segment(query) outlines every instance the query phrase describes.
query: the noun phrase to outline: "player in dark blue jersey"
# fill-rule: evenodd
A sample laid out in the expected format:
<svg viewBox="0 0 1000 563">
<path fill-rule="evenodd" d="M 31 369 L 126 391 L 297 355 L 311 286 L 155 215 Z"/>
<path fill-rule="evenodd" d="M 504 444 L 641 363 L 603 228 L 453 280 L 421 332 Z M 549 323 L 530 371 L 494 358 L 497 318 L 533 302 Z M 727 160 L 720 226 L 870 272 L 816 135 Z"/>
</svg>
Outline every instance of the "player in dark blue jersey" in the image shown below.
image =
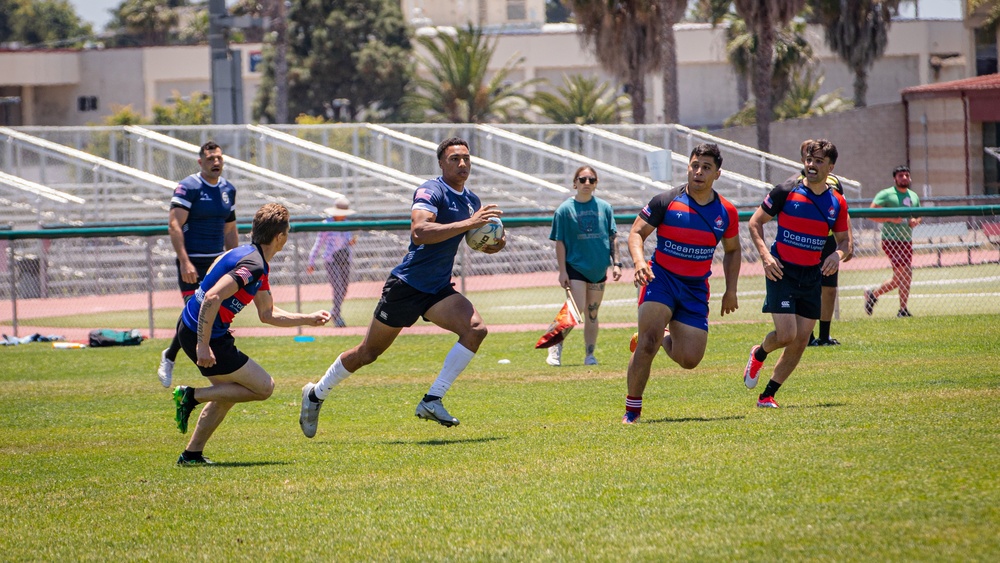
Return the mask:
<svg viewBox="0 0 1000 563">
<path fill-rule="evenodd" d="M 495 204 L 482 205 L 479 198 L 466 187 L 471 167 L 471 158 L 466 140 L 450 138 L 438 145 L 437 154 L 442 175 L 421 185 L 414 193 L 411 209 L 411 241 L 406 255 L 387 280 L 365 337 L 360 344 L 340 354 L 317 384 L 308 383 L 303 387 L 300 422 L 303 433 L 310 438 L 315 435 L 320 407 L 335 386 L 361 368 L 372 363 L 389 348 L 402 329 L 412 325 L 420 317 L 458 335 L 459 339 L 446 356 L 441 371 L 416 408 L 416 416 L 450 427 L 460 423 L 444 407 L 441 400 L 457 377 L 471 361 L 488 332 L 484 322 L 469 300 L 454 289 L 451 277 L 456 253 L 468 230 L 482 226 L 503 213 Z M 484 250 L 491 254 L 499 251 L 505 246 L 506 238 Z"/>
<path fill-rule="evenodd" d="M 775 329 L 766 335 L 761 344 L 752 347 L 744 371 L 744 384 L 751 389 L 757 385 L 759 372 L 768 354 L 779 349 L 783 349 L 766 388 L 758 397 L 757 406 L 764 408 L 779 408 L 773 396 L 798 364 L 817 320 L 821 315 L 821 277 L 839 271 L 839 264 L 850 256 L 852 252 L 846 201 L 843 196 L 827 184 L 827 178 L 833 171 L 838 155 L 836 147 L 825 139 L 808 142 L 803 152 L 804 178 L 793 185 L 783 184 L 773 188 L 750 219 L 748 227 L 753 242 L 759 253 L 766 278 L 766 293 L 762 311 L 772 314 Z M 764 224 L 776 218 L 778 227 L 774 243 L 768 248 L 764 241 Z M 824 258 L 822 251 L 831 230 L 837 243 L 836 250 Z"/>
<path fill-rule="evenodd" d="M 309 314 L 290 313 L 274 306 L 268 279 L 270 259 L 284 247 L 288 239 L 289 211 L 281 204 L 271 203 L 261 207 L 255 215 L 251 234 L 252 244 L 238 247 L 225 253 L 210 269 L 192 299 L 188 301 L 178 323 L 177 334 L 185 353 L 195 362 L 203 376 L 209 377 L 210 387 L 195 387 L 178 386 L 173 393 L 177 426 L 182 433 L 186 433 L 190 414 L 197 404 L 206 403 L 187 447 L 178 460 L 179 465 L 211 463 L 202 454 L 206 443 L 234 404 L 268 399 L 274 389 L 274 380 L 262 367 L 236 348 L 234 339 L 228 330 L 233 318 L 252 301 L 262 322 L 283 327 L 325 325 L 331 317 L 328 311 L 322 310 Z"/>
<path fill-rule="evenodd" d="M 687 175 L 688 183 L 653 197 L 634 222 L 628 238 L 628 247 L 634 263 L 634 284 L 639 289 L 638 326 L 633 353 L 628 365 L 626 407 L 622 424 L 636 424 L 641 416 L 642 396 L 650 375 L 652 361 L 661 346 L 671 359 L 684 369 L 694 369 L 703 358 L 708 341 L 709 281 L 715 248 L 721 243 L 724 252 L 723 268 L 726 285 L 721 301 L 721 315 L 730 314 L 738 309 L 737 286 L 741 260 L 737 212 L 734 206 L 712 188 L 721 173 L 722 156 L 717 144 L 705 143 L 695 147 L 690 155 Z M 657 242 L 653 257 L 648 263 L 644 257 L 643 243 L 655 231 Z M 663 335 L 668 326 L 669 334 Z"/>
<path fill-rule="evenodd" d="M 222 175 L 224 163 L 222 150 L 216 143 L 209 141 L 200 148 L 198 162 L 201 169 L 199 173 L 193 174 L 182 180 L 174 190 L 169 214 L 168 231 L 177 256 L 176 262 L 179 284 L 183 299 L 189 300 L 217 257 L 238 245 L 238 235 L 235 212 L 236 190 Z M 181 344 L 175 336 L 169 347 L 162 352 L 157 376 L 164 387 L 171 386 L 173 367 Z"/>
</svg>

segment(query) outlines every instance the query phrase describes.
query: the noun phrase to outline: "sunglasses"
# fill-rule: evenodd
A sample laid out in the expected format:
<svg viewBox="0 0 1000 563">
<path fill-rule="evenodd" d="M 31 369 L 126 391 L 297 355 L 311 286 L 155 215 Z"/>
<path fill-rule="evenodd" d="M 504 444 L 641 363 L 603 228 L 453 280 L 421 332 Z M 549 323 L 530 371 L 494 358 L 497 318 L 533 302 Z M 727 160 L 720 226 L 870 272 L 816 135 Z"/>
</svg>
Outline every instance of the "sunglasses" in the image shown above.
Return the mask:
<svg viewBox="0 0 1000 563">
<path fill-rule="evenodd" d="M 597 178 L 595 177 L 578 177 L 576 180 L 582 184 L 596 184 L 597 182 Z"/>
</svg>

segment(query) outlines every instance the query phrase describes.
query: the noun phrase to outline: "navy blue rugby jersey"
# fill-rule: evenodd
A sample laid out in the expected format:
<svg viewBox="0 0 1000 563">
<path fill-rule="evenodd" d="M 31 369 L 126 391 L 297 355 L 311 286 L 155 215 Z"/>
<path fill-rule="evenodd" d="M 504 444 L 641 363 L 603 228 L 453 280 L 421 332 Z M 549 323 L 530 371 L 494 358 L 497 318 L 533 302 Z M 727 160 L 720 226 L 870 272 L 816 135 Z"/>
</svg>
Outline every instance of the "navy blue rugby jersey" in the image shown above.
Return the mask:
<svg viewBox="0 0 1000 563">
<path fill-rule="evenodd" d="M 407 253 L 401 263 L 392 270 L 392 274 L 418 290 L 427 293 L 436 293 L 450 284 L 455 258 L 459 244 L 464 240 L 464 233 L 460 233 L 449 239 L 435 244 L 415 245 L 411 239 Z M 482 205 L 480 199 L 466 186 L 462 192 L 457 192 L 445 183 L 442 176 L 423 183 L 414 193 L 411 210 L 416 209 L 426 210 L 436 215 L 435 222 L 441 224 L 455 223 L 470 218 Z"/>
<path fill-rule="evenodd" d="M 185 249 L 190 257 L 213 257 L 221 255 L 224 250 L 224 223 L 236 221 L 235 209 L 236 201 L 236 191 L 234 186 L 225 179 L 220 177 L 219 182 L 213 186 L 205 182 L 198 172 L 183 179 L 175 189 L 171 201 L 171 208 L 181 208 L 187 210 L 189 214 L 186 222 L 183 227 Z"/>
</svg>

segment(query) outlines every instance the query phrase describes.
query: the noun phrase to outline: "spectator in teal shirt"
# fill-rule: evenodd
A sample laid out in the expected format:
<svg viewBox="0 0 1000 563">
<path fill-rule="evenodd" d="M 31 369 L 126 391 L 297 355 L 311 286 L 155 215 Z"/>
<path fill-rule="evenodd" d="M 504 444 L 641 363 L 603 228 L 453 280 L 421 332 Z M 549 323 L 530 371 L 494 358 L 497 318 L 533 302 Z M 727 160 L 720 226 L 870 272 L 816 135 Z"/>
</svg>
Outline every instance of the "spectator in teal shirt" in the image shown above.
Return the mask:
<svg viewBox="0 0 1000 563">
<path fill-rule="evenodd" d="M 561 204 L 554 214 L 550 239 L 555 241 L 560 286 L 569 289 L 584 318 L 585 365 L 598 365 L 594 353 L 599 329 L 598 312 L 604 295 L 608 266 L 612 266 L 612 276 L 615 281 L 620 280 L 622 264 L 619 260 L 616 245 L 616 229 L 611 204 L 594 196 L 598 179 L 596 171 L 591 166 L 583 166 L 576 170 L 573 179 L 574 197 Z M 549 348 L 548 365 L 560 366 L 563 342 Z"/>
</svg>

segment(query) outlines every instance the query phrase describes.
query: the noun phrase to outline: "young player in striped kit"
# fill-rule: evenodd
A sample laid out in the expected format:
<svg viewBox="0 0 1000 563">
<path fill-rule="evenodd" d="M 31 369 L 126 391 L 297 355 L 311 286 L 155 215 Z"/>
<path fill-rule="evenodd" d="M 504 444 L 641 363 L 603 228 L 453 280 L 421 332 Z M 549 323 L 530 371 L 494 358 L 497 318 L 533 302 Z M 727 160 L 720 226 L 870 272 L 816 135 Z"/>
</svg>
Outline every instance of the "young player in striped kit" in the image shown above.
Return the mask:
<svg viewBox="0 0 1000 563">
<path fill-rule="evenodd" d="M 840 262 L 851 255 L 847 206 L 843 196 L 827 184 L 827 177 L 833 171 L 838 155 L 837 149 L 831 142 L 821 139 L 809 143 L 803 152 L 804 178 L 793 185 L 783 184 L 773 188 L 750 219 L 749 228 L 751 238 L 759 253 L 766 278 L 766 294 L 762 310 L 772 314 L 775 329 L 766 335 L 762 343 L 752 348 L 744 372 L 744 384 L 751 389 L 757 385 L 759 372 L 768 354 L 779 349 L 784 349 L 774 368 L 773 374 L 765 389 L 758 397 L 758 406 L 764 408 L 779 408 L 773 396 L 798 364 L 817 320 L 821 314 L 821 277 L 838 271 Z M 764 241 L 764 224 L 776 218 L 778 222 L 777 237 L 769 249 Z M 823 261 L 822 250 L 831 229 L 838 248 Z"/>
<path fill-rule="evenodd" d="M 738 215 L 734 205 L 713 190 L 713 183 L 721 174 L 722 157 L 717 144 L 700 144 L 690 154 L 687 184 L 655 196 L 636 218 L 628 238 L 629 250 L 635 265 L 634 284 L 641 289 L 639 298 L 637 343 L 628 366 L 628 392 L 623 424 L 632 424 L 639 421 L 642 405 L 642 395 L 648 380 L 653 359 L 661 346 L 672 360 L 685 369 L 697 367 L 704 355 L 708 338 L 709 282 L 713 255 L 720 241 L 724 250 L 723 267 L 726 287 L 721 304 L 721 315 L 732 313 L 738 308 L 737 283 L 741 260 L 741 251 L 738 235 Z M 655 231 L 658 239 L 652 260 L 647 263 L 643 251 L 644 240 Z M 669 327 L 669 334 L 664 335 L 664 330 Z"/>
</svg>

